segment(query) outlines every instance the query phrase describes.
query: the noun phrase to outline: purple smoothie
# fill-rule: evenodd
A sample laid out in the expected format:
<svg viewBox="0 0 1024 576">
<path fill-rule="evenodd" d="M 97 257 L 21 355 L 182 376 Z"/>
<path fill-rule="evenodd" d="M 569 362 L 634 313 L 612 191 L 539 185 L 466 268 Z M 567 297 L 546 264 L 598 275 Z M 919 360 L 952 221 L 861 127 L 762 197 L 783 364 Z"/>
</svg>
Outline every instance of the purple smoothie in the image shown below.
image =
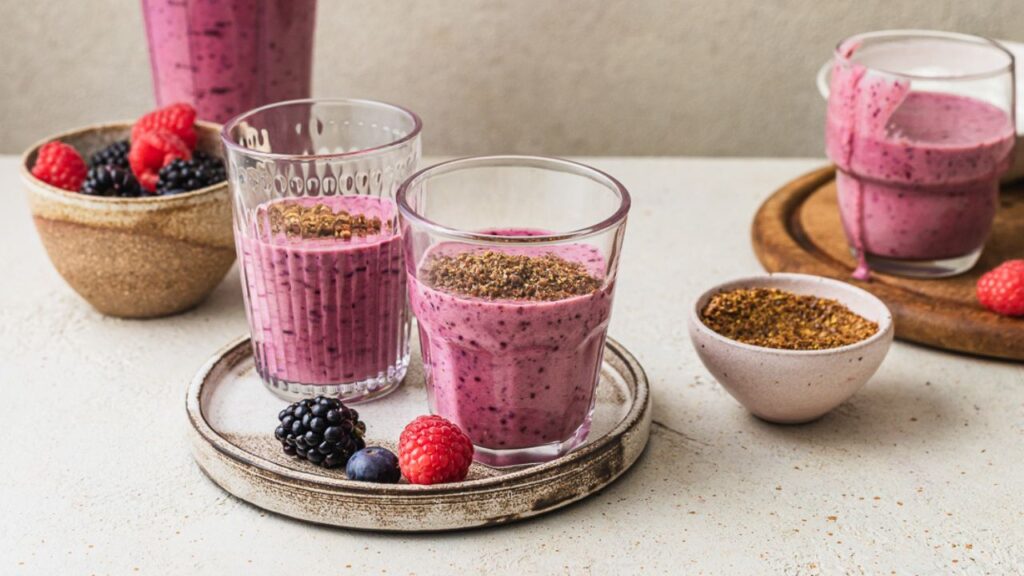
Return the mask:
<svg viewBox="0 0 1024 576">
<path fill-rule="evenodd" d="M 365 196 L 275 199 L 272 203 L 326 204 L 333 210 L 378 217 L 386 224 L 379 234 L 342 240 L 333 238 L 297 238 L 268 232 L 266 225 L 257 226 L 260 232 L 249 235 L 236 234 L 243 273 L 243 283 L 259 373 L 267 380 L 310 385 L 336 385 L 389 376 L 400 378 L 408 360 L 407 308 L 405 304 L 406 281 L 402 263 L 401 236 L 386 225 L 394 220 L 395 208 L 391 201 Z M 268 204 L 257 208 L 257 221 L 265 221 Z"/>
<path fill-rule="evenodd" d="M 579 443 L 587 436 L 611 308 L 614 283 L 610 282 L 591 294 L 550 301 L 489 300 L 442 292 L 410 277 L 410 301 L 418 321 L 423 358 L 428 378 L 428 396 L 432 411 L 458 424 L 478 447 L 498 451 L 570 442 Z M 553 247 L 509 248 L 506 252 L 540 256 L 551 252 L 564 259 L 583 264 L 592 276 L 603 278 L 605 261 L 595 248 L 580 243 Z M 448 254 L 471 249 L 463 245 L 443 244 L 433 248 L 430 254 Z M 532 235 L 537 232 L 528 230 L 501 230 L 501 235 Z"/>
<path fill-rule="evenodd" d="M 861 260 L 855 277 L 867 278 L 867 255 L 896 260 L 941 260 L 968 255 L 981 249 L 988 235 L 996 209 L 999 177 L 1008 169 L 1015 137 L 1012 121 L 1006 112 L 982 100 L 952 94 L 911 91 L 908 82 L 870 75 L 863 66 L 844 64 L 837 60 L 832 79 L 826 133 L 827 156 L 838 166 L 837 183 L 840 208 L 845 234 Z"/>
<path fill-rule="evenodd" d="M 155 94 L 159 106 L 180 102 L 191 103 L 197 110 L 199 118 L 222 123 L 241 112 L 272 102 L 309 97 L 316 0 L 143 0 Z"/>
</svg>

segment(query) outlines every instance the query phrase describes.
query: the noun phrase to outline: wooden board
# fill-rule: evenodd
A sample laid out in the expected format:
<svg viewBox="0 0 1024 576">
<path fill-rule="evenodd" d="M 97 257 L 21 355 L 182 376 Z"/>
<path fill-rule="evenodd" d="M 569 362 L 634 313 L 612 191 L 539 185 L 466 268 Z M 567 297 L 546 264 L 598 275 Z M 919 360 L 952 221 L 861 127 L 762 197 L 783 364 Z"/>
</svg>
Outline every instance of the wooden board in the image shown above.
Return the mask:
<svg viewBox="0 0 1024 576">
<path fill-rule="evenodd" d="M 856 263 L 850 253 L 839 216 L 834 167 L 826 167 L 807 174 L 789 183 L 772 195 L 758 210 L 752 226 L 752 241 L 756 255 L 769 272 L 795 272 L 819 275 L 844 280 L 872 292 L 886 303 L 894 314 L 897 338 L 949 350 L 1024 362 L 1024 319 L 999 316 L 981 307 L 975 298 L 975 284 L 981 274 L 1008 259 L 1024 257 L 1024 185 L 1018 184 L 1006 188 L 1001 192 L 1000 207 L 992 233 L 979 262 L 970 272 L 956 277 L 932 280 L 912 279 L 874 273 L 871 282 L 852 280 L 851 275 Z"/>
<path fill-rule="evenodd" d="M 202 368 L 191 383 L 186 400 L 193 454 L 202 471 L 227 492 L 262 508 L 305 521 L 356 529 L 405 532 L 448 530 L 502 524 L 550 512 L 597 492 L 632 466 L 647 444 L 651 420 L 651 397 L 647 377 L 635 358 L 614 340 L 607 340 L 589 436 L 582 445 L 561 458 L 543 464 L 497 469 L 474 463 L 466 481 L 432 486 L 373 484 L 348 480 L 343 471 L 322 469 L 284 454 L 273 435 L 277 413 L 287 404 L 266 389 L 256 373 L 248 336 L 227 346 Z M 428 412 L 424 373 L 416 350 L 404 384 L 388 396 L 354 406 L 367 426 L 367 445 L 382 445 L 394 450 L 402 428 L 412 419 Z"/>
</svg>

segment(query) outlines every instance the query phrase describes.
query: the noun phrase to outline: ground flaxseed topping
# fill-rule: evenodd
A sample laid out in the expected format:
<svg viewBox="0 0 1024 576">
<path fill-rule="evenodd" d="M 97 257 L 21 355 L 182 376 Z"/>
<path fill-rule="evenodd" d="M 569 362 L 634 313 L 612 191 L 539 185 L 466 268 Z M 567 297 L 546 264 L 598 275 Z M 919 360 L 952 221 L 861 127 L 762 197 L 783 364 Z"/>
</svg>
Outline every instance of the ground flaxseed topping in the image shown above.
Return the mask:
<svg viewBox="0 0 1024 576">
<path fill-rule="evenodd" d="M 293 202 L 276 202 L 267 209 L 272 234 L 284 233 L 287 237 L 300 238 L 339 238 L 347 241 L 353 237 L 362 237 L 379 234 L 382 228 L 382 223 L 379 217 L 369 218 L 362 214 L 352 214 L 343 210 L 335 212 L 328 206 L 321 204 L 305 205 Z"/>
<path fill-rule="evenodd" d="M 486 299 L 550 301 L 593 293 L 600 288 L 602 281 L 588 273 L 582 264 L 569 261 L 550 253 L 539 256 L 516 255 L 490 250 L 477 252 L 467 252 L 452 256 L 435 256 L 429 262 L 425 271 L 425 279 L 433 288 L 452 293 Z"/>
<path fill-rule="evenodd" d="M 701 318 L 705 325 L 725 337 L 748 344 L 776 349 L 815 350 L 834 348 L 859 342 L 878 332 L 878 324 L 863 318 L 835 300 L 795 294 L 774 288 L 731 289 L 714 295 L 701 311 Z"/>
</svg>

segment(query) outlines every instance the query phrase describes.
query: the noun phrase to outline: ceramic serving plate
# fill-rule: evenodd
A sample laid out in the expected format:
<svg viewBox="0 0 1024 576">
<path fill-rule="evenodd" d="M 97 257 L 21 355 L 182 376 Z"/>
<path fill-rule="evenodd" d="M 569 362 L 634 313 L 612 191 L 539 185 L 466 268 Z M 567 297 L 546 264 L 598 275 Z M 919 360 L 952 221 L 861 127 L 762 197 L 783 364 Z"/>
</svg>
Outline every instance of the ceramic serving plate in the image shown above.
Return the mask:
<svg viewBox="0 0 1024 576">
<path fill-rule="evenodd" d="M 372 484 L 347 480 L 342 471 L 322 469 L 285 455 L 273 435 L 277 413 L 288 404 L 265 389 L 256 373 L 249 338 L 242 338 L 223 349 L 200 370 L 188 389 L 186 404 L 193 455 L 204 472 L 226 491 L 259 507 L 302 520 L 348 528 L 402 532 L 448 530 L 502 524 L 549 512 L 592 494 L 616 479 L 636 461 L 647 443 L 651 418 L 651 399 L 647 377 L 635 358 L 616 341 L 607 340 L 591 432 L 587 441 L 570 454 L 546 464 L 499 470 L 474 463 L 466 481 L 434 486 Z M 397 438 L 405 424 L 428 411 L 423 371 L 417 350 L 403 386 L 385 398 L 355 406 L 367 427 L 367 445 L 380 445 L 395 450 Z"/>
</svg>

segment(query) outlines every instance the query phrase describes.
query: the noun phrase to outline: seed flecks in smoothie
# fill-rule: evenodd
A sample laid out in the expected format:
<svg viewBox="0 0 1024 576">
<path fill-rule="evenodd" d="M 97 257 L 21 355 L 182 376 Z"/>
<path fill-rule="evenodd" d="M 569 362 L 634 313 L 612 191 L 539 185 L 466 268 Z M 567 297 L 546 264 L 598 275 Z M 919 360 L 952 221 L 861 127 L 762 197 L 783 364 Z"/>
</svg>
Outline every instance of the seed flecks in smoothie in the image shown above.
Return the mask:
<svg viewBox="0 0 1024 576">
<path fill-rule="evenodd" d="M 833 69 L 826 130 L 826 146 L 829 157 L 837 166 L 837 187 L 844 229 L 859 262 L 853 276 L 858 279 L 869 278 L 868 256 L 910 261 L 939 260 L 964 256 L 980 248 L 988 236 L 996 206 L 999 176 L 1009 167 L 1015 132 L 1009 115 L 999 107 L 979 99 L 945 93 L 912 91 L 908 80 L 871 71 L 853 60 L 858 46 L 843 47 Z"/>
<path fill-rule="evenodd" d="M 199 118 L 222 123 L 240 113 L 267 103 L 310 97 L 312 44 L 317 0 L 234 0 L 230 2 L 211 0 L 144 0 L 143 7 L 156 97 L 161 106 L 176 102 L 191 102 L 197 110 Z"/>
<path fill-rule="evenodd" d="M 582 264 L 566 260 L 552 253 L 534 256 L 488 250 L 479 252 L 466 252 L 455 255 L 434 256 L 427 265 L 426 276 L 431 286 L 437 289 L 457 294 L 492 300 L 518 300 L 547 301 L 558 300 L 592 293 L 600 288 L 602 281 L 589 274 Z"/>
<path fill-rule="evenodd" d="M 471 260 L 485 257 L 480 248 L 452 243 L 434 246 L 422 261 L 420 277 L 410 276 L 410 302 L 417 317 L 428 380 L 428 398 L 432 411 L 458 424 L 478 447 L 494 450 L 512 450 L 545 445 L 585 436 L 601 365 L 604 340 L 610 316 L 614 281 L 603 276 L 606 260 L 597 248 L 582 243 L 554 246 L 519 246 L 499 249 L 504 255 L 486 258 L 523 264 L 546 271 L 560 270 L 576 289 L 543 291 L 550 299 L 502 299 L 475 296 L 471 288 L 459 292 L 432 284 L 427 267 L 444 257 L 452 267 L 461 253 Z M 528 294 L 515 282 L 495 294 Z M 469 288 L 481 279 L 465 275 L 448 280 L 454 284 L 464 281 Z M 530 230 L 505 230 L 501 235 L 531 236 Z M 490 280 L 493 270 L 487 270 L 483 279 Z"/>
<path fill-rule="evenodd" d="M 269 231 L 270 212 L 277 206 L 301 205 L 309 209 L 323 203 L 327 212 L 357 214 L 391 223 L 397 212 L 391 200 L 354 195 L 323 198 L 300 198 L 271 201 L 257 208 L 255 220 L 260 223 L 252 235 L 238 235 L 237 240 L 258 371 L 264 378 L 310 385 L 336 385 L 384 377 L 407 358 L 407 311 L 404 298 L 406 287 L 400 234 L 386 226 L 381 233 L 347 240 L 332 236 L 292 237 Z"/>
</svg>

